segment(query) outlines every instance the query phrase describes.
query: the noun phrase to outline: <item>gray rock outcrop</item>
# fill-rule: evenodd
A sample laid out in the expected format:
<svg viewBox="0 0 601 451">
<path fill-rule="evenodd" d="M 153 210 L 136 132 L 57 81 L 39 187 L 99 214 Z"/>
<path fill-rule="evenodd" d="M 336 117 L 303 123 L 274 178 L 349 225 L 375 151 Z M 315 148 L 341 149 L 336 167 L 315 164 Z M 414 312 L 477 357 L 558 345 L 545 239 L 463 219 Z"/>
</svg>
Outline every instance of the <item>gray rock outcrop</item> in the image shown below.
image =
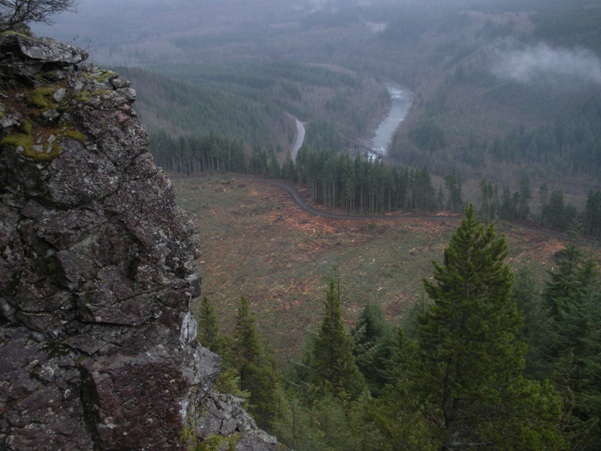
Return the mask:
<svg viewBox="0 0 601 451">
<path fill-rule="evenodd" d="M 189 443 L 227 443 L 239 449 L 277 449 L 276 439 L 259 430 L 234 397 L 214 393 L 212 387 L 219 371 L 219 358 L 196 343 L 196 323 L 188 310 L 191 300 L 201 293 L 195 263 L 194 226 L 176 206 L 171 182 L 154 163 L 147 149 L 147 136 L 132 107 L 136 92 L 116 73 L 84 64 L 86 53 L 72 46 L 11 33 L 0 35 L 0 449 L 185 449 Z"/>
</svg>

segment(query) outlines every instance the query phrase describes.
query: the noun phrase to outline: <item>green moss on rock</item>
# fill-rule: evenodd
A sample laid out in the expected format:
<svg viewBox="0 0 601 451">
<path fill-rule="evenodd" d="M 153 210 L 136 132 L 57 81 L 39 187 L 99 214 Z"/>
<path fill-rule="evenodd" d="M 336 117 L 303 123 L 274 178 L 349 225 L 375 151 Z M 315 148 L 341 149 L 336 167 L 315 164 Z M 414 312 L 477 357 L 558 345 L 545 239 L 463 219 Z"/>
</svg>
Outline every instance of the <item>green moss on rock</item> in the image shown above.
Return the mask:
<svg viewBox="0 0 601 451">
<path fill-rule="evenodd" d="M 48 97 L 52 96 L 56 90 L 53 86 L 43 86 L 37 88 L 32 91 L 31 95 L 31 99 L 34 105 L 40 108 L 47 108 L 51 106 L 53 102 L 49 101 Z"/>
<path fill-rule="evenodd" d="M 31 36 L 29 36 L 23 33 L 15 31 L 16 30 L 6 30 L 1 33 L 1 36 L 5 37 L 12 36 L 17 36 L 31 40 Z"/>
<path fill-rule="evenodd" d="M 0 144 L 7 145 L 12 145 L 16 147 L 21 147 L 25 152 L 29 149 L 33 150 L 33 139 L 31 135 L 22 133 L 23 134 L 16 134 L 10 135 L 4 138 L 0 142 Z"/>
<path fill-rule="evenodd" d="M 86 135 L 76 130 L 72 129 L 67 129 L 61 134 L 64 136 L 78 141 L 82 141 L 86 139 Z"/>
<path fill-rule="evenodd" d="M 27 135 L 31 135 L 33 126 L 32 125 L 32 124 L 27 117 L 21 120 L 21 129 L 22 133 Z"/>
<path fill-rule="evenodd" d="M 238 433 L 234 433 L 233 435 L 229 436 L 225 436 L 214 434 L 210 434 L 202 441 L 204 442 L 199 443 L 197 449 L 200 451 L 234 451 L 241 438 Z"/>
<path fill-rule="evenodd" d="M 5 145 L 12 145 L 18 149 L 22 149 L 24 155 L 38 162 L 50 161 L 59 156 L 62 149 L 57 143 L 49 143 L 47 152 L 43 150 L 39 151 L 34 148 L 34 138 L 29 134 L 20 133 L 7 136 L 0 141 L 0 144 Z"/>
</svg>

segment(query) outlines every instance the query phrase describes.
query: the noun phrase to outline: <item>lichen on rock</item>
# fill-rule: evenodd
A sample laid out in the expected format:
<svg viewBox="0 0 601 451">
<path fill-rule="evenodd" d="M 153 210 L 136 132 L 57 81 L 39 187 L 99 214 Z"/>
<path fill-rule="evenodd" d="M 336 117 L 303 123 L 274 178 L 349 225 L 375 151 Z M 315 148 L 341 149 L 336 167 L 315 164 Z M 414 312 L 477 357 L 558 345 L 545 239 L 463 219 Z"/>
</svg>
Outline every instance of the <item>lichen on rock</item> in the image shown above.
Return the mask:
<svg viewBox="0 0 601 451">
<path fill-rule="evenodd" d="M 219 357 L 197 344 L 189 303 L 201 293 L 195 262 L 197 255 L 194 226 L 176 205 L 172 185 L 149 155 L 147 136 L 132 107 L 136 92 L 116 73 L 85 64 L 86 52 L 64 44 L 15 34 L 0 35 L 0 285 L 0 449 L 186 449 L 183 430 L 200 442 L 220 436 L 234 438 L 236 449 L 277 449 L 277 440 L 259 430 L 234 397 L 213 393 L 213 384 L 219 372 Z"/>
</svg>

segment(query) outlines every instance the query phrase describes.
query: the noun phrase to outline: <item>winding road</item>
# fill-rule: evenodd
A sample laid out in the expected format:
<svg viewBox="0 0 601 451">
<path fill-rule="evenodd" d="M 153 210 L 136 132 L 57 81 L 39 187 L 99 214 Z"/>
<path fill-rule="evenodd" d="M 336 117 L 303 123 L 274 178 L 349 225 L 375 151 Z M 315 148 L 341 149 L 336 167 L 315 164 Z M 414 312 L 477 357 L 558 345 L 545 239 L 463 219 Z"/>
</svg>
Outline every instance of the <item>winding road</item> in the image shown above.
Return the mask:
<svg viewBox="0 0 601 451">
<path fill-rule="evenodd" d="M 337 214 L 314 208 L 307 203 L 305 198 L 298 191 L 295 187 L 285 182 L 248 175 L 233 175 L 234 178 L 250 182 L 270 185 L 280 188 L 287 192 L 300 209 L 310 214 L 327 219 L 340 220 L 353 220 L 357 221 L 372 220 L 395 220 L 417 218 L 422 219 L 439 221 L 452 220 L 457 220 L 462 217 L 459 215 L 447 216 L 412 213 L 406 213 L 394 215 L 365 215 Z"/>
<path fill-rule="evenodd" d="M 286 182 L 249 175 L 242 175 L 232 174 L 233 177 L 239 180 L 269 185 L 277 187 L 287 192 L 299 208 L 308 213 L 325 219 L 338 220 L 364 221 L 369 220 L 389 220 L 394 221 L 411 219 L 415 219 L 453 223 L 459 223 L 463 216 L 459 214 L 447 214 L 441 215 L 407 212 L 407 213 L 392 215 L 365 215 L 337 214 L 314 208 L 307 203 L 303 195 L 298 192 L 296 188 Z M 537 225 L 525 223 L 517 223 L 512 223 L 497 225 L 497 230 L 530 232 L 549 237 L 553 237 L 566 242 L 573 242 L 575 241 L 591 243 L 583 239 L 576 239 L 569 234 L 541 227 Z"/>
<path fill-rule="evenodd" d="M 229 176 L 237 180 L 273 186 L 281 189 L 288 193 L 297 206 L 302 210 L 312 215 L 331 220 L 339 220 L 362 221 L 372 220 L 395 221 L 411 219 L 416 219 L 429 221 L 444 222 L 451 224 L 458 224 L 464 215 L 445 213 L 441 215 L 407 212 L 407 213 L 392 215 L 365 215 L 339 214 L 326 211 L 315 208 L 308 204 L 304 196 L 293 186 L 287 182 L 271 179 L 264 178 L 257 176 L 230 173 Z M 548 237 L 556 238 L 565 242 L 578 242 L 582 244 L 591 244 L 591 241 L 581 238 L 576 238 L 565 233 L 549 229 L 533 224 L 512 222 L 514 223 L 506 223 L 496 224 L 497 231 L 529 232 Z M 202 176 L 185 176 L 178 174 L 170 174 L 169 177 L 175 179 L 179 179 L 202 178 Z"/>
</svg>

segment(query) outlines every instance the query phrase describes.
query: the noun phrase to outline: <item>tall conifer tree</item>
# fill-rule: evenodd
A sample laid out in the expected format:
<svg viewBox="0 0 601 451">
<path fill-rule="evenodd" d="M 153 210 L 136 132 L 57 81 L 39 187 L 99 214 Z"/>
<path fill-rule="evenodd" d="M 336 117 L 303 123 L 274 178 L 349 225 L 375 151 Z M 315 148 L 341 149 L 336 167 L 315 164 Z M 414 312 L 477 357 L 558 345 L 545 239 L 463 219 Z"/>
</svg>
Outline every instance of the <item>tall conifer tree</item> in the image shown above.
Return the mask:
<svg viewBox="0 0 601 451">
<path fill-rule="evenodd" d="M 319 333 L 313 344 L 312 355 L 311 382 L 319 394 L 324 395 L 329 393 L 341 399 L 356 399 L 365 388 L 365 381 L 356 364 L 353 353 L 354 345 L 353 340 L 345 329 L 341 312 L 339 293 L 335 286 L 334 281 L 331 281 L 325 303 L 325 313 Z"/>
<path fill-rule="evenodd" d="M 368 304 L 363 308 L 351 333 L 355 344 L 354 352 L 356 363 L 364 377 L 371 394 L 377 397 L 388 381 L 387 373 L 393 351 L 394 337 L 392 329 L 386 322 L 381 308 L 375 304 Z"/>
<path fill-rule="evenodd" d="M 257 330 L 254 316 L 251 312 L 249 301 L 242 295 L 237 312 L 232 353 L 232 358 L 235 368 L 239 371 L 240 385 L 241 389 L 250 393 L 250 411 L 254 414 L 258 424 L 262 427 L 268 427 L 277 410 L 279 391 L 279 385 L 275 362 L 272 354 L 267 352 Z"/>
<path fill-rule="evenodd" d="M 550 325 L 546 331 L 549 338 L 545 363 L 550 362 L 565 401 L 565 410 L 570 413 L 565 430 L 571 434 L 572 442 L 588 444 L 584 449 L 601 449 L 601 280 L 597 264 L 592 260 L 585 257 L 579 249 L 572 245 L 556 255 L 556 271 L 550 273 L 551 279 L 547 284 L 543 297 L 549 313 Z"/>
<path fill-rule="evenodd" d="M 507 247 L 504 237 L 498 237 L 492 225 L 486 227 L 475 219 L 474 209 L 470 205 L 466 211 L 466 217 L 451 239 L 442 264 L 434 263 L 434 277 L 424 281 L 425 290 L 434 302 L 419 319 L 417 338 L 419 353 L 417 368 L 419 391 L 425 403 L 425 411 L 438 435 L 436 439 L 444 449 L 486 446 L 504 449 L 539 449 L 551 445 L 556 449 L 563 444 L 558 428 L 560 408 L 559 398 L 548 386 L 523 380 L 525 346 L 515 340 L 515 336 L 521 323 L 521 317 L 511 296 L 512 274 L 506 262 Z"/>
<path fill-rule="evenodd" d="M 226 340 L 220 332 L 218 319 L 213 306 L 209 299 L 205 295 L 201 301 L 198 318 L 198 339 L 201 345 L 216 353 L 221 355 L 226 352 Z"/>
</svg>

